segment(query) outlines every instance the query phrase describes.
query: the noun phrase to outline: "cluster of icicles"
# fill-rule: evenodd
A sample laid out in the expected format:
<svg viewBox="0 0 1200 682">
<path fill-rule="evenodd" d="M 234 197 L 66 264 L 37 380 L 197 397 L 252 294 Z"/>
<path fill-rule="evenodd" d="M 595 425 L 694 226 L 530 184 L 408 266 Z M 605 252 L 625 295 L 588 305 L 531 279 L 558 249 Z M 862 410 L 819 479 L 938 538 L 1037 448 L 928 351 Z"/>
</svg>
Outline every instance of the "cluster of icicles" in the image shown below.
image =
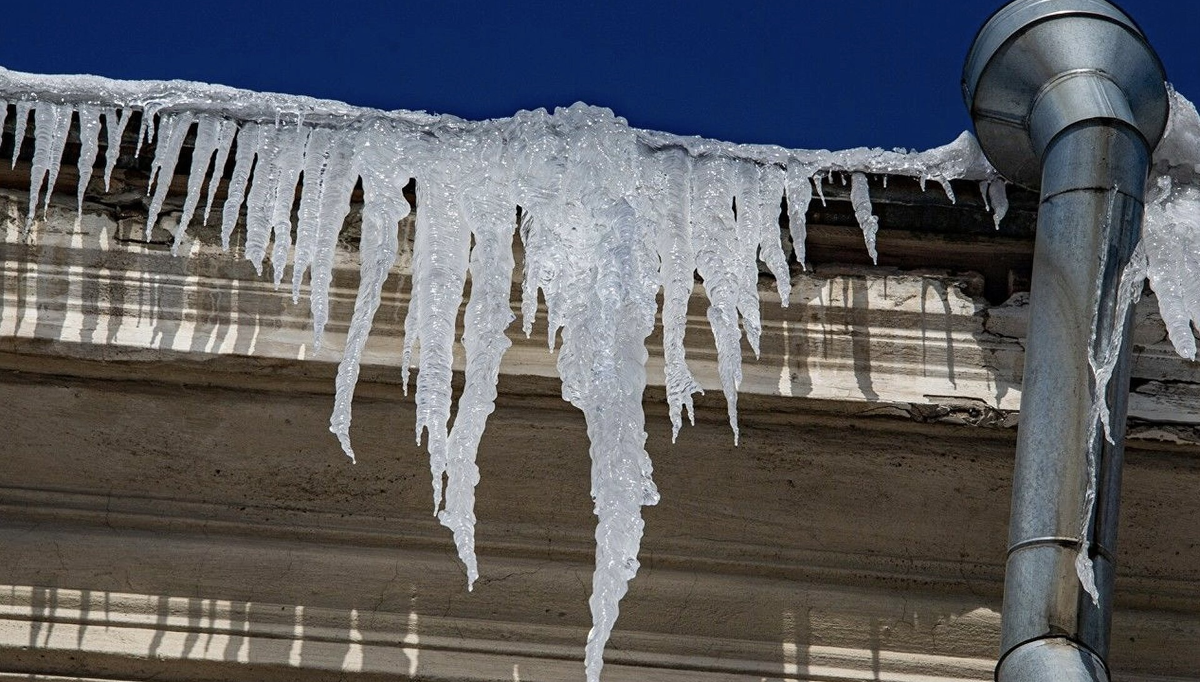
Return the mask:
<svg viewBox="0 0 1200 682">
<path fill-rule="evenodd" d="M 219 216 L 225 248 L 245 209 L 244 255 L 260 270 L 268 260 L 279 284 L 290 260 L 293 300 L 298 302 L 307 271 L 315 346 L 328 319 L 334 254 L 355 186 L 362 182 L 361 282 L 337 378 L 331 429 L 350 458 L 351 403 L 365 345 L 384 285 L 402 245 L 399 224 L 412 210 L 402 190 L 415 177 L 417 213 L 412 249 L 411 295 L 400 362 L 406 383 L 413 352 L 416 356 L 416 437 L 427 441 L 436 515 L 452 532 L 471 585 L 478 576 L 474 549 L 476 452 L 497 396 L 497 381 L 513 315 L 514 236 L 519 234 L 525 256 L 520 307 L 524 332 L 531 333 L 540 293 L 545 302 L 549 348 L 556 348 L 563 397 L 584 412 L 590 443 L 597 546 L 586 662 L 588 680 L 599 680 L 603 649 L 617 617 L 619 602 L 638 568 L 642 506 L 658 502 L 644 430 L 645 342 L 656 324 L 660 291 L 666 388 L 674 434 L 700 388 L 685 359 L 686 310 L 698 275 L 703 284 L 730 424 L 737 439 L 736 404 L 743 336 L 757 355 L 761 330 L 758 287 L 760 261 L 774 276 L 782 304 L 787 306 L 791 281 L 779 216 L 785 196 L 795 258 L 804 264 L 805 211 L 826 180 L 850 181 L 850 200 L 873 258 L 878 223 L 870 204 L 867 175 L 905 175 L 939 182 L 953 201 L 950 179 L 977 180 L 999 223 L 1007 207 L 1004 185 L 967 133 L 949 145 L 921 153 L 860 149 L 834 153 L 730 144 L 634 129 L 605 109 L 579 105 L 554 111 L 524 111 L 506 119 L 477 122 L 413 112 L 380 112 L 332 102 L 181 82 L 126 82 L 83 76 L 37 76 L 0 71 L 0 126 L 12 101 L 17 157 L 32 112 L 34 135 L 28 231 L 40 206 L 45 210 L 74 120 L 80 141 L 78 201 L 80 209 L 104 138 L 103 184 L 107 189 L 131 112 L 141 111 L 137 148 L 154 143 L 147 239 L 157 222 L 185 140 L 193 141 L 186 199 L 173 235 L 177 246 L 192 222 L 212 220 L 214 191 L 225 181 L 227 197 Z M 1200 202 L 1195 189 L 1167 189 L 1151 209 L 1195 222 Z M 453 349 L 460 340 L 465 349 L 465 383 L 451 423 Z M 1180 302 L 1184 323 L 1200 318 L 1200 290 L 1160 300 Z M 471 283 L 461 340 L 455 330 L 468 277 Z M 1148 248 L 1156 290 L 1175 265 L 1154 270 L 1156 251 Z M 1171 334 L 1178 347 L 1192 335 L 1176 323 Z M 1195 258 L 1196 250 L 1171 249 L 1171 257 Z"/>
</svg>

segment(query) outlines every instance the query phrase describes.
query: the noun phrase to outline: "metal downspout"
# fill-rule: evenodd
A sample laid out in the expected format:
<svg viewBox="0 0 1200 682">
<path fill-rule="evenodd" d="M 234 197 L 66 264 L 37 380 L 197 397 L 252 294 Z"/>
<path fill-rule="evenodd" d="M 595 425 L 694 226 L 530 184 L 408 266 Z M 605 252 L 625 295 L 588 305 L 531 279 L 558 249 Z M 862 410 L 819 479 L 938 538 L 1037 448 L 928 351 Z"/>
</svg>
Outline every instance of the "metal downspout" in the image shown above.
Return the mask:
<svg viewBox="0 0 1200 682">
<path fill-rule="evenodd" d="M 1140 237 L 1144 192 L 1151 154 L 1165 127 L 1169 107 L 1161 64 L 1134 21 L 1106 0 L 1015 0 L 994 14 L 977 35 L 964 68 L 963 88 L 981 146 L 993 165 L 1011 181 L 1041 190 L 1034 259 L 1005 585 L 1001 655 L 995 674 L 999 681 L 1106 682 L 1130 350 L 1128 340 L 1132 314 L 1115 321 L 1119 278 Z M 1105 396 L 1111 415 L 1113 443 L 1107 443 L 1092 414 L 1093 377 L 1089 350 L 1104 348 L 1116 328 L 1124 340 Z M 1081 548 L 1093 561 L 1098 602 L 1085 590 L 1075 566 Z M 1088 489 L 1095 490 L 1095 502 L 1089 515 Z"/>
</svg>

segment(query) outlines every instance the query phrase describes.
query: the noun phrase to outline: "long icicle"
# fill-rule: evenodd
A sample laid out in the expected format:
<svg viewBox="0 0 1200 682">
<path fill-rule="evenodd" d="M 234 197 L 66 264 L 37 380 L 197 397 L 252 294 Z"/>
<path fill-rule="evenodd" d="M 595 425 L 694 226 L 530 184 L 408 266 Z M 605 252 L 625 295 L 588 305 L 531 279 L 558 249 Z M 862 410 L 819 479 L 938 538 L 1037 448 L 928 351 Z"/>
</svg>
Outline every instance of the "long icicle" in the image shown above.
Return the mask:
<svg viewBox="0 0 1200 682">
<path fill-rule="evenodd" d="M 469 261 L 471 292 L 465 312 L 462 340 L 466 355 L 465 382 L 447 444 L 445 506 L 438 516 L 440 523 L 452 530 L 459 555 L 467 571 L 468 589 L 472 589 L 478 573 L 474 539 L 475 515 L 474 511 L 475 491 L 479 478 L 476 456 L 488 419 L 495 406 L 501 359 L 512 343 L 504 332 L 514 319 L 510 302 L 514 267 L 513 240 L 516 223 L 516 211 L 507 182 L 490 171 L 489 165 L 503 154 L 499 134 L 482 136 L 466 158 L 469 176 L 464 179 L 460 213 L 469 225 L 474 242 Z"/>
</svg>

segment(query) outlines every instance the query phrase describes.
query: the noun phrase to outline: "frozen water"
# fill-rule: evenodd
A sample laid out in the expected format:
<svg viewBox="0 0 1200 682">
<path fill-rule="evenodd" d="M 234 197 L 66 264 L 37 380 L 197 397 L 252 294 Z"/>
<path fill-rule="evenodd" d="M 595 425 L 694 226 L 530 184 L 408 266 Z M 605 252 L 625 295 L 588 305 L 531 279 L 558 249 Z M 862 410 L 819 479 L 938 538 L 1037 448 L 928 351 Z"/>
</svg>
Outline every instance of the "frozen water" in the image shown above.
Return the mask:
<svg viewBox="0 0 1200 682">
<path fill-rule="evenodd" d="M 825 205 L 824 181 L 846 185 L 871 259 L 878 257 L 868 176 L 900 175 L 937 183 L 956 201 L 952 180 L 973 180 L 1000 225 L 1008 206 L 1004 183 L 986 161 L 969 133 L 927 152 L 873 149 L 810 152 L 767 145 L 738 145 L 632 128 L 610 111 L 584 105 L 479 122 L 409 111 L 382 112 L 328 101 L 181 82 L 125 82 L 87 76 L 35 76 L 0 70 L 0 96 L 15 108 L 15 165 L 31 113 L 35 124 L 29 215 L 48 203 L 73 117 L 80 123 L 79 207 L 98 152 L 100 119 L 106 132 L 105 187 L 119 159 L 122 133 L 136 112 L 140 121 L 134 153 L 153 147 L 147 239 L 156 222 L 187 139 L 193 140 L 183 212 L 174 236 L 180 240 L 204 197 L 206 223 L 221 182 L 227 182 L 221 214 L 221 243 L 227 250 L 245 209 L 244 255 L 259 271 L 269 257 L 277 285 L 290 259 L 292 300 L 301 298 L 306 272 L 316 346 L 329 319 L 329 295 L 336 247 L 358 182 L 363 190 L 359 288 L 338 374 L 330 428 L 352 460 L 351 407 L 362 356 L 385 283 L 408 236 L 400 231 L 411 208 L 402 191 L 415 178 L 417 202 L 409 305 L 401 361 L 405 378 L 417 350 L 416 433 L 429 450 L 434 513 L 451 530 L 471 585 L 476 579 L 474 490 L 480 475 L 476 455 L 497 396 L 496 385 L 513 315 L 513 277 L 520 278 L 522 328 L 531 334 L 541 297 L 546 309 L 547 346 L 557 354 L 563 397 L 584 412 L 589 436 L 596 529 L 596 560 L 585 668 L 594 682 L 623 596 L 637 571 L 643 507 L 659 500 L 645 443 L 646 338 L 654 331 L 659 291 L 667 396 L 674 437 L 701 386 L 689 369 L 684 344 L 690 302 L 700 279 L 735 443 L 743 339 L 757 355 L 760 333 L 759 262 L 772 274 L 781 303 L 787 304 L 791 282 L 779 223 L 784 200 L 796 264 L 804 266 L 807 210 L 815 193 Z M 1122 277 L 1123 305 L 1131 305 L 1147 272 L 1176 347 L 1186 357 L 1197 353 L 1192 325 L 1200 318 L 1200 285 L 1183 275 L 1200 267 L 1200 122 L 1192 105 L 1174 93 L 1172 119 L 1155 161 L 1155 182 L 1146 206 L 1144 254 Z M 465 385 L 454 412 L 450 385 L 457 343 L 465 350 Z M 1100 348 L 1092 359 L 1098 387 L 1111 375 L 1109 351 Z M 524 272 L 515 273 L 514 234 L 520 234 Z M 1098 406 L 1094 428 L 1105 429 L 1107 420 Z M 462 337 L 455 325 L 466 297 Z"/>
</svg>

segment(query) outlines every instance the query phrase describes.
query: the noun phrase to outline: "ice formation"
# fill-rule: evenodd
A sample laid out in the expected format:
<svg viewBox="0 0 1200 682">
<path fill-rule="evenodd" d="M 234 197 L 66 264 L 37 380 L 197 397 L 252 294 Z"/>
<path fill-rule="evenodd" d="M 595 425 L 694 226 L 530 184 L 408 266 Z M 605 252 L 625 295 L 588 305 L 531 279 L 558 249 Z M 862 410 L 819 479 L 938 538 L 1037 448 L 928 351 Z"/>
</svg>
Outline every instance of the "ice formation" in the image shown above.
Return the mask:
<svg viewBox="0 0 1200 682">
<path fill-rule="evenodd" d="M 412 353 L 418 349 L 416 437 L 425 439 L 430 458 L 434 511 L 453 536 L 471 585 L 478 575 L 474 548 L 476 453 L 497 396 L 496 385 L 513 315 L 514 241 L 518 235 L 525 253 L 520 309 L 524 333 L 532 333 L 540 294 L 545 303 L 549 348 L 557 350 L 563 397 L 584 412 L 591 445 L 592 495 L 598 520 L 586 668 L 589 681 L 599 680 L 603 649 L 616 620 L 620 600 L 637 571 L 643 507 L 659 500 L 647 451 L 642 399 L 646 383 L 646 339 L 655 327 L 660 290 L 667 397 L 674 435 L 700 386 L 688 368 L 684 348 L 687 306 L 700 276 L 734 439 L 743 336 L 757 355 L 761 330 L 758 285 L 760 260 L 774 277 L 782 304 L 789 302 L 790 276 L 779 220 L 785 202 L 794 257 L 804 267 L 805 214 L 814 193 L 824 202 L 824 181 L 849 183 L 851 202 L 873 259 L 878 221 L 871 208 L 869 176 L 904 175 L 938 183 L 954 201 L 951 179 L 975 180 L 999 223 L 1008 207 L 1003 183 L 967 132 L 946 146 L 920 153 L 863 149 L 834 152 L 732 144 L 632 128 L 609 110 L 582 105 L 479 122 L 406 111 L 382 112 L 334 102 L 182 82 L 125 82 L 86 76 L 36 76 L 0 70 L 0 124 L 10 102 L 15 112 L 16 160 L 32 113 L 35 133 L 27 229 L 48 201 L 74 119 L 80 137 L 80 208 L 105 130 L 104 184 L 107 189 L 124 131 L 134 114 L 140 117 L 135 155 L 154 146 L 146 237 L 151 237 L 186 140 L 193 142 L 182 218 L 171 229 L 177 245 L 195 220 L 209 222 L 215 190 L 226 181 L 226 198 L 219 219 L 225 249 L 245 209 L 244 255 L 260 272 L 267 261 L 278 285 L 291 261 L 291 292 L 297 302 L 307 273 L 315 345 L 328 321 L 334 253 L 358 181 L 363 191 L 359 289 L 338 374 L 330 428 L 350 458 L 351 405 L 362 354 L 386 280 L 408 235 L 400 235 L 401 222 L 412 210 L 402 191 L 415 178 L 418 207 L 412 241 L 412 287 L 401 360 L 406 382 Z M 1200 196 L 1193 184 L 1200 123 L 1187 101 L 1177 97 L 1167 154 L 1158 160 L 1158 190 L 1147 206 L 1145 254 L 1173 340 L 1182 355 L 1195 356 L 1190 323 L 1200 318 L 1200 289 L 1177 275 L 1194 269 L 1198 221 Z M 452 355 L 457 342 L 465 349 L 465 385 L 452 423 Z M 455 323 L 470 281 L 461 338 Z"/>
</svg>

